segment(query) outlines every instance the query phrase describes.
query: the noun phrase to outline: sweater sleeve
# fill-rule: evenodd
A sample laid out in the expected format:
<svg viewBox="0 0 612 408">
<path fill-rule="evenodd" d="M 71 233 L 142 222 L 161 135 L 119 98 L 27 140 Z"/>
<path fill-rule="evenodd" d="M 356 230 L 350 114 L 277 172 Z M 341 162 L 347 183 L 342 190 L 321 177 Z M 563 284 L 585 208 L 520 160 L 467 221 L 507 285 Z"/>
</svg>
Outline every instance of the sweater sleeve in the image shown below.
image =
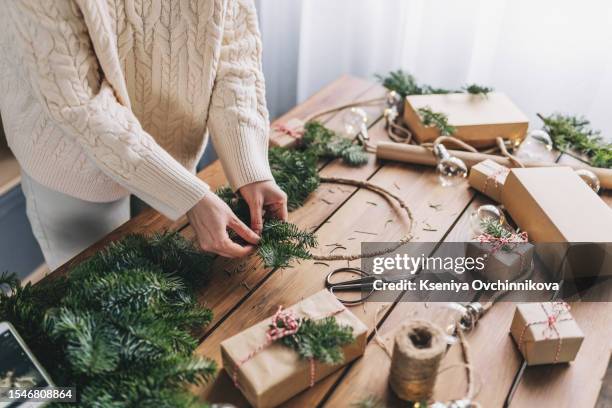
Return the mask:
<svg viewBox="0 0 612 408">
<path fill-rule="evenodd" d="M 85 152 L 104 173 L 171 219 L 177 219 L 197 203 L 209 190 L 207 185 L 184 167 L 155 142 L 151 135 L 143 130 L 139 122 L 129 108 L 119 103 L 109 83 L 100 74 L 99 66 L 90 39 L 89 32 L 78 7 L 73 1 L 36 0 L 21 0 L 4 3 L 14 20 L 13 28 L 18 42 L 18 49 L 22 53 L 32 89 L 50 118 L 68 135 L 76 140 Z"/>
<path fill-rule="evenodd" d="M 261 44 L 256 12 L 252 0 L 229 0 L 225 19 L 220 56 L 212 99 L 209 126 L 213 143 L 232 188 L 236 190 L 243 186 L 254 182 L 273 179 L 268 162 L 268 145 L 269 117 L 265 100 L 265 87 L 261 64 Z"/>
</svg>

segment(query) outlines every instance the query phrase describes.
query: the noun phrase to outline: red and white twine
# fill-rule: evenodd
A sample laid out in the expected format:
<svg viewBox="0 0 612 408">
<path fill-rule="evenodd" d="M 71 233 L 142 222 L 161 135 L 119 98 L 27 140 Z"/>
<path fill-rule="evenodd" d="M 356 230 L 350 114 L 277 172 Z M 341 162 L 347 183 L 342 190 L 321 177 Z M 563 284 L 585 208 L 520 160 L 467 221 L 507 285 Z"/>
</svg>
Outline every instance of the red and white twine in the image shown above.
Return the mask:
<svg viewBox="0 0 612 408">
<path fill-rule="evenodd" d="M 301 321 L 292 310 L 283 310 L 283 306 L 279 306 L 276 313 L 272 318 L 271 324 L 266 332 L 266 341 L 253 350 L 236 364 L 232 377 L 235 386 L 238 387 L 238 371 L 240 367 L 251 359 L 260 352 L 276 341 L 288 336 L 295 335 L 299 330 Z M 313 387 L 315 380 L 315 364 L 314 360 L 311 356 L 309 359 L 310 369 L 310 386 Z"/>
<path fill-rule="evenodd" d="M 543 303 L 539 303 L 546 316 L 545 320 L 526 323 L 519 337 L 518 343 L 519 349 L 522 349 L 524 345 L 524 336 L 528 328 L 535 325 L 543 324 L 547 325 L 543 329 L 542 333 L 547 340 L 555 336 L 558 338 L 557 347 L 554 360 L 553 361 L 554 363 L 558 362 L 562 346 L 562 338 L 557 327 L 558 322 L 573 320 L 569 314 L 570 306 L 565 302 L 555 302 L 552 304 L 551 313 L 546 309 Z M 568 315 L 562 318 L 560 317 L 564 314 Z"/>
</svg>

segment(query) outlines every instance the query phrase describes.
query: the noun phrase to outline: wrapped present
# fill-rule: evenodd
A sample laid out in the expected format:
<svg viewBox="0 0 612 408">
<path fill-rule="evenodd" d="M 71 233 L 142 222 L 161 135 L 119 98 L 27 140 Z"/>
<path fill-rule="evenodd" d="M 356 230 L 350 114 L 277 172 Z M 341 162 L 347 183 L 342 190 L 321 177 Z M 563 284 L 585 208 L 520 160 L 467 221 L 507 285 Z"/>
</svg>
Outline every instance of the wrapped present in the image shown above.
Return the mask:
<svg viewBox="0 0 612 408">
<path fill-rule="evenodd" d="M 536 365 L 562 363 L 573 361 L 576 357 L 584 338 L 584 334 L 570 313 L 569 306 L 563 302 L 546 302 L 544 303 L 530 303 L 517 305 L 510 331 L 513 338 L 528 365 Z"/>
<path fill-rule="evenodd" d="M 516 224 L 523 230 L 529 231 L 530 239 L 537 243 L 546 243 L 537 247 L 537 253 L 546 266 L 558 277 L 569 278 L 576 278 L 608 275 L 612 274 L 611 258 L 608 254 L 612 251 L 612 209 L 580 179 L 570 167 L 543 167 L 541 168 L 529 168 L 511 169 L 504 183 L 502 194 L 502 203 Z"/>
<path fill-rule="evenodd" d="M 221 349 L 223 364 L 237 386 L 252 405 L 256 407 L 274 407 L 284 402 L 363 354 L 367 340 L 367 327 L 331 294 L 327 290 L 323 290 L 285 310 L 280 309 L 271 319 L 267 319 L 222 342 Z M 287 346 L 286 342 L 292 343 L 291 336 L 298 332 L 305 319 L 316 322 L 333 317 L 339 327 L 352 329 L 353 341 L 341 347 L 341 364 L 330 364 L 311 358 L 302 358 L 294 348 Z"/>
<path fill-rule="evenodd" d="M 502 199 L 502 189 L 510 168 L 508 168 L 497 163 L 492 160 L 487 159 L 471 167 L 468 179 L 469 185 L 473 188 L 499 203 Z"/>
<path fill-rule="evenodd" d="M 497 137 L 518 142 L 524 139 L 528 126 L 528 117 L 517 108 L 505 94 L 497 92 L 491 92 L 485 96 L 462 93 L 415 95 L 410 95 L 405 98 L 403 119 L 413 133 L 416 140 L 420 143 L 431 142 L 441 135 L 436 127 L 423 125 L 417 109 L 426 107 L 435 112 L 441 112 L 447 116 L 449 124 L 456 128 L 454 136 L 476 147 L 495 146 Z"/>
</svg>

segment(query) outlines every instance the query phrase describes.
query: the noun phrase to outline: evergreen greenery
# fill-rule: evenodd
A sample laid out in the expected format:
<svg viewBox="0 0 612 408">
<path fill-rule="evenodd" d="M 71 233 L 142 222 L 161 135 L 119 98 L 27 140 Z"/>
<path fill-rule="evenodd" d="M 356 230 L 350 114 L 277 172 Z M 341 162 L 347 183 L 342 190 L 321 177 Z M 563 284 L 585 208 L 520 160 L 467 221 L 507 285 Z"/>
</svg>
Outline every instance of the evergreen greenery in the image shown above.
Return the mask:
<svg viewBox="0 0 612 408">
<path fill-rule="evenodd" d="M 375 76 L 382 84 L 387 89 L 396 91 L 402 98 L 402 99 L 408 95 L 441 94 L 446 94 L 455 92 L 458 93 L 465 92 L 476 95 L 481 95 L 485 96 L 494 89 L 492 88 L 475 84 L 466 85 L 461 90 L 453 90 L 435 87 L 425 84 L 419 84 L 415 77 L 410 73 L 399 70 L 389 72 L 386 76 L 380 75 Z"/>
<path fill-rule="evenodd" d="M 289 223 L 276 220 L 269 220 L 264 225 L 260 242 L 258 246 L 258 254 L 266 266 L 281 267 L 288 267 L 290 262 L 295 259 L 309 259 L 311 256 L 308 250 L 317 245 L 316 237 L 312 233 L 305 231 L 301 231 L 296 225 Z"/>
<path fill-rule="evenodd" d="M 512 238 L 513 232 L 504 227 L 504 226 L 500 221 L 493 218 L 485 218 L 481 223 L 481 227 L 484 233 L 498 239 L 503 238 Z"/>
<path fill-rule="evenodd" d="M 303 136 L 297 149 L 274 147 L 269 150 L 269 162 L 275 181 L 287 195 L 289 211 L 301 206 L 307 198 L 321 184 L 316 163 L 320 159 L 341 158 L 346 165 L 357 166 L 367 163 L 368 155 L 361 146 L 354 144 L 348 139 L 341 137 L 317 121 L 306 122 Z M 294 224 L 272 220 L 266 220 L 261 235 L 261 241 L 257 250 L 258 255 L 263 261 L 265 266 L 272 268 L 287 267 L 293 259 L 310 259 L 309 249 L 316 246 L 316 240 L 313 233 L 299 230 Z M 218 190 L 217 194 L 224 200 L 241 220 L 249 225 L 250 215 L 247 203 L 227 186 Z"/>
<path fill-rule="evenodd" d="M 5 290 L 0 295 L 0 320 L 8 320 L 14 325 L 57 384 L 77 387 L 80 397 L 80 405 L 86 407 L 140 407 L 144 406 L 189 407 L 202 405 L 183 387 L 185 383 L 198 384 L 210 378 L 217 371 L 214 361 L 192 356 L 198 340 L 191 332 L 208 324 L 212 318 L 211 310 L 198 306 L 189 283 L 203 283 L 210 267 L 211 255 L 200 252 L 178 233 L 164 233 L 147 238 L 134 235 L 109 246 L 73 269 L 66 277 L 43 281 L 36 285 L 20 286 L 14 275 L 4 274 L 0 276 L 0 284 Z"/>
<path fill-rule="evenodd" d="M 546 117 L 539 115 L 544 123 L 544 128 L 551 138 L 556 149 L 563 150 L 571 149 L 585 155 L 588 159 L 591 165 L 595 167 L 612 168 L 612 143 L 606 142 L 602 139 L 600 132 L 590 128 L 590 122 L 582 117 L 558 114 L 554 114 Z"/>
<path fill-rule="evenodd" d="M 464 86 L 462 89 L 466 92 L 473 95 L 480 95 L 484 97 L 488 96 L 488 94 L 494 90 L 493 88 L 476 84 L 471 84 Z"/>
<path fill-rule="evenodd" d="M 376 77 L 382 84 L 387 89 L 396 91 L 402 98 L 402 99 L 408 95 L 439 94 L 445 94 L 453 92 L 452 90 L 441 88 L 437 88 L 424 84 L 419 84 L 414 76 L 400 69 L 399 70 L 390 72 L 386 76 L 376 75 Z"/>
<path fill-rule="evenodd" d="M 417 109 L 417 112 L 424 126 L 433 126 L 439 129 L 440 135 L 445 136 L 450 136 L 456 131 L 455 127 L 449 124 L 447 116 L 441 112 L 435 112 L 428 106 Z"/>
<path fill-rule="evenodd" d="M 314 155 L 319 158 L 341 158 L 344 163 L 351 166 L 359 166 L 367 163 L 368 155 L 361 146 L 355 144 L 350 140 L 340 136 L 330 129 L 327 128 L 320 123 L 315 121 L 310 121 L 304 125 L 304 133 L 301 139 L 301 143 L 300 148 Z"/>
<path fill-rule="evenodd" d="M 344 358 L 342 347 L 355 341 L 352 327 L 339 325 L 334 317 L 329 317 L 319 320 L 314 320 L 306 318 L 301 319 L 298 331 L 294 334 L 280 339 L 281 343 L 293 349 L 304 359 L 313 359 L 328 364 L 339 364 L 343 362 Z"/>
</svg>

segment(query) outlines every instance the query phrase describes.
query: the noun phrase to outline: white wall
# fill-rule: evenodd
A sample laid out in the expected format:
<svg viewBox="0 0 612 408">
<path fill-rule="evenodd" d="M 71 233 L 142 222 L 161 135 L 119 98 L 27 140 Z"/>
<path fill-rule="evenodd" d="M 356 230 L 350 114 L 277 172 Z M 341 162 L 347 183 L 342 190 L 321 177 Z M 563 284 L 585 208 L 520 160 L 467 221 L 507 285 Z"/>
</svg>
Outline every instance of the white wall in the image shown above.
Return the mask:
<svg viewBox="0 0 612 408">
<path fill-rule="evenodd" d="M 461 0 L 258 0 L 264 47 L 264 69 L 268 85 L 268 99 L 274 117 L 282 113 L 343 73 L 348 73 L 368 78 L 398 68 L 403 68 L 415 74 L 419 80 L 437 86 L 453 88 L 472 82 L 489 85 L 507 93 L 531 118 L 533 126 L 540 127 L 535 112 L 550 113 L 555 111 L 585 115 L 609 137 L 612 133 L 612 122 L 609 118 L 612 105 L 612 3 L 604 0 Z"/>
</svg>

